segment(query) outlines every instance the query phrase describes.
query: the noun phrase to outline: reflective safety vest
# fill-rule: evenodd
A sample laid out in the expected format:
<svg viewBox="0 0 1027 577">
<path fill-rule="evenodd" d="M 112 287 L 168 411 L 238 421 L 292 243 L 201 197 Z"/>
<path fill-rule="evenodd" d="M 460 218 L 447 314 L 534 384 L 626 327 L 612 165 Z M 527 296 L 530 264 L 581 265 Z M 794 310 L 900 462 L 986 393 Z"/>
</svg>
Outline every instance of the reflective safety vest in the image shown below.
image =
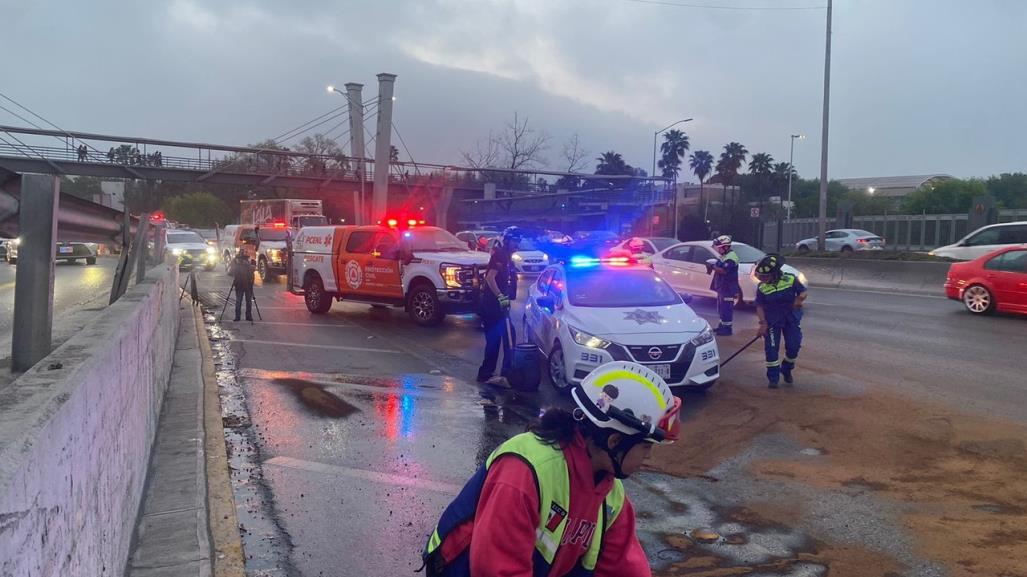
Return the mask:
<svg viewBox="0 0 1027 577">
<path fill-rule="evenodd" d="M 758 286 L 757 304 L 763 307 L 765 318 L 770 326 L 778 326 L 788 322 L 799 322 L 802 317 L 801 311 L 795 310 L 794 305 L 796 298 L 804 289 L 793 274 L 782 272 L 780 278 L 774 283 L 761 282 Z"/>
<path fill-rule="evenodd" d="M 489 468 L 500 456 L 513 455 L 522 459 L 534 472 L 539 493 L 540 514 L 533 558 L 533 576 L 538 577 L 547 576 L 561 542 L 568 522 L 567 513 L 570 509 L 570 482 L 566 459 L 561 448 L 548 445 L 541 441 L 532 433 L 523 433 L 512 438 L 498 447 L 467 483 L 453 502 L 447 507 L 429 540 L 423 555 L 428 576 L 470 577 L 470 561 L 469 548 L 459 552 L 454 559 L 442 559 L 441 547 L 447 536 L 459 526 L 474 519 L 479 498 Z M 598 560 L 604 534 L 617 518 L 624 507 L 625 496 L 622 482 L 617 478 L 597 515 L 596 527 L 601 529 L 594 532 L 589 547 L 576 568 L 569 575 L 586 577 L 592 575 Z"/>
<path fill-rule="evenodd" d="M 718 267 L 727 269 L 726 274 L 714 274 L 711 283 L 711 290 L 716 291 L 721 296 L 734 296 L 741 293 L 741 288 L 739 282 L 738 266 L 741 260 L 733 250 L 727 253 L 717 265 Z M 733 262 L 734 266 L 729 268 L 724 265 L 729 261 Z"/>
</svg>

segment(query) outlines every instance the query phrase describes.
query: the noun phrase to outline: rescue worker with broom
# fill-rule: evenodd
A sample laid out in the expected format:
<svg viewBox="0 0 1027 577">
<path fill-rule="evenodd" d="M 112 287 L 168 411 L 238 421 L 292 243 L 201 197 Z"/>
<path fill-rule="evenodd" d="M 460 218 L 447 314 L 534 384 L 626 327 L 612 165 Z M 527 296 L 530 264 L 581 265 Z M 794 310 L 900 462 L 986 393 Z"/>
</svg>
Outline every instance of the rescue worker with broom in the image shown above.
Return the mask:
<svg viewBox="0 0 1027 577">
<path fill-rule="evenodd" d="M 769 389 L 777 389 L 781 376 L 788 385 L 794 382 L 792 373 L 802 343 L 802 333 L 800 324 L 803 314 L 802 308 L 807 295 L 806 288 L 795 275 L 781 271 L 785 260 L 780 255 L 770 254 L 761 259 L 755 266 L 756 276 L 760 282 L 757 288 L 755 300 L 759 322 L 758 335 L 764 337 L 766 368 Z M 782 338 L 785 346 L 785 353 L 783 361 L 779 357 Z"/>
<path fill-rule="evenodd" d="M 713 248 L 720 255 L 720 259 L 710 259 L 707 263 L 707 273 L 712 272 L 711 290 L 716 291 L 718 302 L 718 310 L 720 322 L 714 333 L 719 336 L 731 336 L 733 331 L 733 315 L 735 302 L 742 291 L 738 280 L 739 258 L 732 248 L 732 238 L 727 235 L 722 235 L 713 240 Z"/>
<path fill-rule="evenodd" d="M 511 301 L 516 297 L 517 277 L 512 261 L 512 256 L 517 250 L 522 237 L 520 230 L 516 227 L 509 227 L 504 232 L 501 245 L 496 247 L 491 256 L 484 274 L 480 314 L 484 324 L 486 343 L 483 360 L 477 374 L 477 382 L 490 384 L 503 387 L 510 387 L 504 376 L 494 374 L 497 367 L 500 349 L 504 348 L 502 373 L 506 373 L 510 367 L 510 353 L 509 348 L 514 342 L 509 342 L 503 348 L 504 340 L 509 340 L 511 330 L 508 320 Z"/>
</svg>

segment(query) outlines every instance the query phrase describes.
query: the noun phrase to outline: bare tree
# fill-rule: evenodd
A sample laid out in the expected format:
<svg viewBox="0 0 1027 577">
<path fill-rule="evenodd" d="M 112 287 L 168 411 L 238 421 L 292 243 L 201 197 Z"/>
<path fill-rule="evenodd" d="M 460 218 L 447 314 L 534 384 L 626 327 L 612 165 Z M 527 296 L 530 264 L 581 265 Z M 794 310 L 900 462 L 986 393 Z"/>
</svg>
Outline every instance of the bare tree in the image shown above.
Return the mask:
<svg viewBox="0 0 1027 577">
<path fill-rule="evenodd" d="M 461 151 L 461 155 L 469 167 L 478 169 L 487 168 L 495 168 L 500 151 L 500 140 L 490 131 L 488 137 L 484 142 L 479 140 L 475 144 L 475 149 L 472 151 Z"/>
<path fill-rule="evenodd" d="M 527 117 L 521 120 L 515 110 L 513 121 L 507 124 L 499 139 L 499 145 L 504 155 L 504 163 L 507 168 L 514 170 L 535 168 L 546 164 L 543 154 L 548 148 L 550 137 L 544 132 L 538 132 L 534 129 L 529 127 Z"/>
<path fill-rule="evenodd" d="M 580 145 L 578 134 L 574 133 L 563 145 L 561 153 L 561 159 L 566 167 L 565 171 L 574 173 L 579 172 L 585 167 L 585 160 L 591 153 Z"/>
</svg>

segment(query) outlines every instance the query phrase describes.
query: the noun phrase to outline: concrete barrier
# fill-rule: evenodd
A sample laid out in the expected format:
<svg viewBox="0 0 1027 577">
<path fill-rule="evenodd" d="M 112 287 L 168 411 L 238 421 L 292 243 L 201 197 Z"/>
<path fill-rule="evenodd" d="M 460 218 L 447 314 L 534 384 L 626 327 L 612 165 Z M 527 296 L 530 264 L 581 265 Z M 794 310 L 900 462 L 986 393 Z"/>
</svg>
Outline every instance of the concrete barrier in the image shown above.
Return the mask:
<svg viewBox="0 0 1027 577">
<path fill-rule="evenodd" d="M 803 272 L 808 277 L 810 286 L 885 291 L 944 296 L 943 286 L 950 264 L 945 262 L 887 261 L 883 260 L 861 260 L 857 258 L 818 258 L 786 257 L 786 262 Z"/>
<path fill-rule="evenodd" d="M 132 286 L 120 300 L 103 311 L 93 322 L 0 392 L 0 576 L 37 577 L 76 575 L 100 577 L 122 575 L 129 553 L 131 538 L 145 484 L 149 456 L 172 363 L 179 317 L 178 308 L 177 267 L 162 265 L 152 269 L 142 284 Z"/>
</svg>

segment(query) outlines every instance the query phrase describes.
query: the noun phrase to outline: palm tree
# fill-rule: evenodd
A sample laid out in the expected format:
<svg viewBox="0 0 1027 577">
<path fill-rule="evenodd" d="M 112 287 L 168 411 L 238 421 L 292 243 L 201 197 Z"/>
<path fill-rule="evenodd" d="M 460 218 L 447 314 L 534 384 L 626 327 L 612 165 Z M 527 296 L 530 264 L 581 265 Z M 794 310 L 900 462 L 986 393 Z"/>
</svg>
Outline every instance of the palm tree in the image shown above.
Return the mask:
<svg viewBox="0 0 1027 577">
<path fill-rule="evenodd" d="M 662 157 L 658 164 L 664 178 L 671 178 L 676 179 L 680 171 L 681 162 L 685 154 L 689 149 L 690 145 L 688 136 L 681 130 L 674 129 L 669 131 L 664 134 L 665 140 L 660 146 Z"/>
<path fill-rule="evenodd" d="M 738 174 L 741 167 L 746 161 L 746 157 L 748 150 L 741 144 L 737 142 L 732 142 L 724 146 L 724 150 L 721 154 L 715 169 L 718 177 L 725 190 L 729 190 Z"/>
<path fill-rule="evenodd" d="M 773 165 L 773 159 L 771 155 L 767 153 L 754 153 L 749 163 L 749 174 L 755 178 L 757 191 L 762 208 L 762 203 L 765 191 L 764 188 L 772 173 Z"/>
<path fill-rule="evenodd" d="M 700 189 L 700 206 L 703 206 L 704 194 L 704 182 L 711 172 L 713 168 L 714 157 L 708 151 L 702 150 L 698 150 L 691 154 L 689 162 L 690 168 L 695 176 L 699 179 Z M 708 217 L 708 205 L 704 212 L 704 224 Z"/>
<path fill-rule="evenodd" d="M 778 162 L 773 167 L 773 172 L 771 176 L 771 181 L 774 189 L 778 195 L 783 197 L 787 187 L 788 178 L 790 173 L 793 180 L 797 178 L 797 174 L 793 166 L 786 162 Z"/>
<path fill-rule="evenodd" d="M 626 163 L 621 155 L 613 151 L 603 152 L 597 159 L 598 163 L 595 170 L 595 174 L 600 175 L 629 175 L 633 174 L 633 169 Z"/>
</svg>

